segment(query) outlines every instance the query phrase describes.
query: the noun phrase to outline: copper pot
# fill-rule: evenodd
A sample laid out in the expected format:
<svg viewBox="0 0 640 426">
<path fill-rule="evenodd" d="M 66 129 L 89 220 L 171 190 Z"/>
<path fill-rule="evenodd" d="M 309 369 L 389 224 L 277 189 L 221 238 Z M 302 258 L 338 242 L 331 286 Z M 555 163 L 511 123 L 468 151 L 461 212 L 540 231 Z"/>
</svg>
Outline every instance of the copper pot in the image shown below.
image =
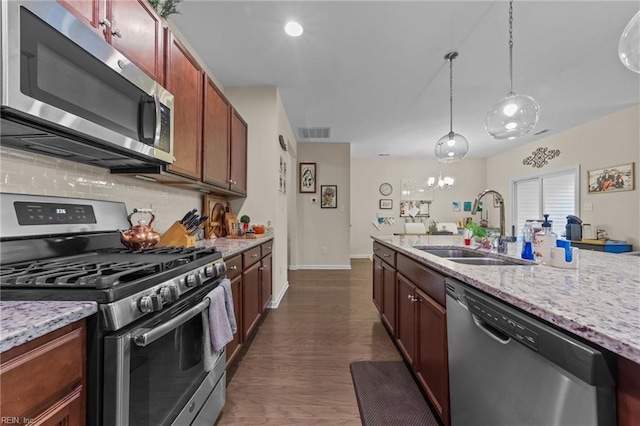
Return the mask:
<svg viewBox="0 0 640 426">
<path fill-rule="evenodd" d="M 121 241 L 129 250 L 137 251 L 152 248 L 160 241 L 160 234 L 156 232 L 152 229 L 151 225 L 156 218 L 150 209 L 134 209 L 133 211 L 127 218 L 131 226 L 129 230 L 125 231 L 121 231 Z M 131 217 L 137 213 L 149 213 L 151 217 L 148 226 L 144 220 L 139 220 L 137 225 L 132 225 Z"/>
</svg>

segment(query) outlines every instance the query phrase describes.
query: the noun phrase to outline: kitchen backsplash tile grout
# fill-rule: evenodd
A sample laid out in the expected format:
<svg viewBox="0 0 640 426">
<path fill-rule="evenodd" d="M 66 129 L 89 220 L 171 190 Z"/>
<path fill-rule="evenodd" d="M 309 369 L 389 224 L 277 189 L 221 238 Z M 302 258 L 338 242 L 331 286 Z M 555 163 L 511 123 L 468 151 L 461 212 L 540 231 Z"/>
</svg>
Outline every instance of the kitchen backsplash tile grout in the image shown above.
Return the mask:
<svg viewBox="0 0 640 426">
<path fill-rule="evenodd" d="M 108 170 L 8 148 L 0 146 L 0 192 L 9 192 L 42 195 L 98 199 L 124 202 L 130 213 L 135 207 L 148 208 L 153 205 L 157 214 L 153 227 L 159 232 L 164 232 L 174 222 L 183 216 L 186 211 L 195 208 L 202 210 L 202 195 L 196 192 L 136 180 L 132 178 L 111 175 Z"/>
</svg>

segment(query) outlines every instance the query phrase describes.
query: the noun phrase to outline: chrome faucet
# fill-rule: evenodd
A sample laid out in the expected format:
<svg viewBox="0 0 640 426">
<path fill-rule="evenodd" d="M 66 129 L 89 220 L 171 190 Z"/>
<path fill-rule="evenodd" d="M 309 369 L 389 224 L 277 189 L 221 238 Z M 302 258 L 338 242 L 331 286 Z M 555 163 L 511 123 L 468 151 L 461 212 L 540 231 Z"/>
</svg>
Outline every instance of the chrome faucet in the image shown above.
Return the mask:
<svg viewBox="0 0 640 426">
<path fill-rule="evenodd" d="M 507 253 L 507 242 L 511 242 L 515 241 L 515 237 L 507 237 L 505 234 L 505 222 L 504 203 L 504 199 L 501 194 L 494 190 L 486 189 L 477 195 L 474 201 L 472 209 L 471 214 L 475 215 L 477 213 L 479 201 L 486 195 L 490 193 L 493 194 L 494 200 L 499 206 L 500 222 L 500 233 L 497 239 L 497 248 L 500 253 Z"/>
</svg>

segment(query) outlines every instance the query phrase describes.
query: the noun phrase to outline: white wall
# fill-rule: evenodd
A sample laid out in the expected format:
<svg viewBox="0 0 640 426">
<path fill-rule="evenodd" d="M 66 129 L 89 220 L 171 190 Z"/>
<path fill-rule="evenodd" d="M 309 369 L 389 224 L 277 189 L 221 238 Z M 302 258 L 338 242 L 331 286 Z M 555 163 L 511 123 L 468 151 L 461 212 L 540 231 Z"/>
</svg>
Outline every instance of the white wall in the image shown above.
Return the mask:
<svg viewBox="0 0 640 426">
<path fill-rule="evenodd" d="M 512 207 L 510 189 L 512 179 L 542 173 L 569 166 L 580 165 L 580 188 L 581 210 L 578 214 L 585 223 L 590 223 L 594 228 L 607 230 L 610 238 L 624 240 L 633 244 L 635 250 L 639 250 L 640 238 L 640 192 L 637 174 L 640 166 L 640 104 L 631 107 L 552 136 L 540 140 L 499 154 L 487 159 L 487 185 L 505 195 L 507 208 Z M 635 190 L 611 193 L 587 194 L 586 171 L 635 161 Z M 550 149 L 558 149 L 562 152 L 559 157 L 549 160 L 549 164 L 540 169 L 522 165 L 522 160 L 539 147 L 546 147 Z M 586 203 L 593 203 L 593 211 L 589 212 L 581 208 Z M 512 218 L 508 214 L 507 220 L 510 227 Z"/>
<path fill-rule="evenodd" d="M 239 215 L 248 215 L 254 224 L 267 224 L 271 222 L 274 232 L 273 261 L 273 296 L 272 307 L 277 306 L 288 285 L 287 281 L 288 225 L 287 197 L 292 195 L 290 182 L 286 194 L 279 191 L 280 165 L 280 157 L 287 162 L 287 173 L 293 167 L 289 153 L 281 149 L 278 140 L 279 133 L 293 141 L 293 134 L 276 87 L 245 87 L 241 88 L 226 88 L 225 95 L 248 124 L 247 190 L 249 195 L 246 199 L 239 199 L 231 202 L 233 209 Z"/>
<path fill-rule="evenodd" d="M 128 213 L 135 208 L 153 208 L 156 213 L 156 219 L 152 226 L 156 231 L 163 233 L 177 220 L 181 219 L 187 211 L 196 208 L 202 214 L 203 196 L 197 192 L 160 185 L 128 177 L 112 175 L 105 169 L 12 149 L 2 146 L 0 150 L 0 192 L 4 192 L 94 199 L 125 202 Z M 141 214 L 133 217 L 133 221 L 140 219 L 148 220 L 148 216 Z"/>
<path fill-rule="evenodd" d="M 300 143 L 297 147 L 297 162 L 315 162 L 317 166 L 317 192 L 313 194 L 305 193 L 297 193 L 297 247 L 297 264 L 291 268 L 306 269 L 350 269 L 350 233 L 349 229 L 351 201 L 350 170 L 350 143 Z M 337 185 L 337 209 L 320 208 L 320 195 L 321 185 Z M 311 202 L 312 197 L 317 199 L 316 203 Z M 323 248 L 326 248 L 326 254 L 323 254 Z"/>
<path fill-rule="evenodd" d="M 387 235 L 404 232 L 405 219 L 399 217 L 402 179 L 426 179 L 431 176 L 438 176 L 438 161 L 434 158 L 403 158 L 383 157 L 381 158 L 352 158 L 351 164 L 352 209 L 351 220 L 351 257 L 369 257 L 372 253 L 372 244 L 371 235 Z M 486 163 L 484 159 L 466 159 L 460 162 L 442 165 L 442 175 L 455 178 L 454 186 L 444 191 L 438 190 L 433 192 L 434 198 L 430 206 L 430 218 L 420 218 L 428 224 L 431 220 L 456 223 L 458 218 L 471 217 L 470 212 L 464 212 L 462 205 L 459 212 L 453 212 L 452 201 L 472 201 L 478 193 L 486 188 Z M 378 213 L 384 216 L 394 216 L 396 225 L 381 225 L 382 230 L 377 230 L 372 223 L 378 217 Z M 385 181 L 393 186 L 393 193 L 387 197 L 380 194 L 379 187 Z M 393 200 L 393 210 L 379 210 L 379 202 L 383 198 Z M 499 225 L 497 209 L 488 208 L 490 225 Z M 479 215 L 473 218 L 475 222 L 480 220 Z"/>
</svg>

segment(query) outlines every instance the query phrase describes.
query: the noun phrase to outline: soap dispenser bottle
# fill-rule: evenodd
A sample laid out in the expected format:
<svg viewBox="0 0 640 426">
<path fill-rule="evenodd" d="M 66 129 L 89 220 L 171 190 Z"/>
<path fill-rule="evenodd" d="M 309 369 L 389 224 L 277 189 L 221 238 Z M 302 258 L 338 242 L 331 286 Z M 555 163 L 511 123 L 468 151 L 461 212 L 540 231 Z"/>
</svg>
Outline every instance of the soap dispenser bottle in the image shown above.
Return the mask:
<svg viewBox="0 0 640 426">
<path fill-rule="evenodd" d="M 523 237 L 522 246 L 522 251 L 521 258 L 528 260 L 534 260 L 534 255 L 532 245 L 533 231 L 530 223 L 525 222 L 522 233 Z"/>
<path fill-rule="evenodd" d="M 544 214 L 544 221 L 542 225 L 542 230 L 535 234 L 534 243 L 534 249 L 535 259 L 539 262 L 545 264 L 550 264 L 551 262 L 550 255 L 551 257 L 551 250 L 556 247 L 557 235 L 551 230 L 551 224 L 548 220 L 548 214 Z"/>
</svg>

